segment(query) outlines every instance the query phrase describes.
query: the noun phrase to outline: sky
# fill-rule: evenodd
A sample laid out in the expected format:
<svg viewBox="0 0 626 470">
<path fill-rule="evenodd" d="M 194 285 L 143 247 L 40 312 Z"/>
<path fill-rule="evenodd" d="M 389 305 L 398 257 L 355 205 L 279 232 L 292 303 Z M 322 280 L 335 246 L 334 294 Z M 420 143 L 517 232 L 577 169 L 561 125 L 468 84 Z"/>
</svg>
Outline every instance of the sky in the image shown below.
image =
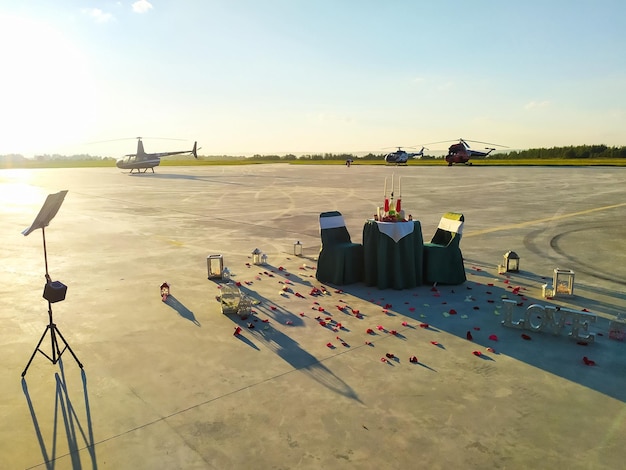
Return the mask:
<svg viewBox="0 0 626 470">
<path fill-rule="evenodd" d="M 611 146 L 626 146 L 626 3 L 622 0 L 262 0 L 58 0 L 0 1 L 0 155 L 84 154 L 117 157 L 136 151 L 133 139 L 141 135 L 147 152 L 185 150 L 197 139 L 201 155 L 279 155 L 309 153 L 382 153 L 395 146 L 411 147 L 459 138 L 502 145 L 514 149 L 604 144 Z M 444 151 L 449 144 L 435 144 L 427 148 Z"/>
</svg>

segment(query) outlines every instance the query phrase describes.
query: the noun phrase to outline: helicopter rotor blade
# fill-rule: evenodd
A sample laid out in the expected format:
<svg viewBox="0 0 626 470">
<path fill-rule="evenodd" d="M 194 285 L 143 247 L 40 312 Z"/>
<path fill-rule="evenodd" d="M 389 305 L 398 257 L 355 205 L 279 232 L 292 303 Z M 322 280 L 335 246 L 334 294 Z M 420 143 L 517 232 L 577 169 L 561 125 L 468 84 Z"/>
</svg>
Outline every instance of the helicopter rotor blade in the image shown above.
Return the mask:
<svg viewBox="0 0 626 470">
<path fill-rule="evenodd" d="M 480 143 L 478 144 L 490 145 L 505 148 L 509 148 L 509 147 L 498 144 L 492 143 L 482 142 L 480 141 L 466 140 L 467 142 Z M 463 140 L 465 140 L 464 138 Z"/>
</svg>

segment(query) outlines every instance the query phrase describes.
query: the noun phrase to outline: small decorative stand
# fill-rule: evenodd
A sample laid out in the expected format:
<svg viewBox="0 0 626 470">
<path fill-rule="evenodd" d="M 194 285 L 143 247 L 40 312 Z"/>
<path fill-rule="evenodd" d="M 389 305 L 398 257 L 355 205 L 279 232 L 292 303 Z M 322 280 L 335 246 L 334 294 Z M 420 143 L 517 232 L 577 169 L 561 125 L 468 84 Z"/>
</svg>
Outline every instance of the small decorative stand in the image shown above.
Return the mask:
<svg viewBox="0 0 626 470">
<path fill-rule="evenodd" d="M 252 299 L 247 295 L 242 293 L 238 308 L 237 313 L 240 318 L 245 320 L 249 317 L 251 313 L 252 303 Z"/>
<path fill-rule="evenodd" d="M 242 295 L 240 290 L 233 282 L 229 282 L 221 286 L 221 294 L 220 298 L 221 304 L 221 309 L 223 314 L 230 314 L 237 313 L 239 309 L 239 305 L 241 300 Z"/>
</svg>

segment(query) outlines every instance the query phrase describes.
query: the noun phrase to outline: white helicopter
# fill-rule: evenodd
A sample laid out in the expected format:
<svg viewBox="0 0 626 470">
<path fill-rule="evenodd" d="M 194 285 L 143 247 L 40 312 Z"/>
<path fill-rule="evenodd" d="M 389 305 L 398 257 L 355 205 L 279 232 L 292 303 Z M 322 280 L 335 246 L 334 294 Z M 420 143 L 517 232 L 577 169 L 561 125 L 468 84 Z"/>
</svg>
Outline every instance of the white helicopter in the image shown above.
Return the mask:
<svg viewBox="0 0 626 470">
<path fill-rule="evenodd" d="M 137 173 L 145 172 L 150 168 L 154 174 L 154 168 L 160 164 L 160 158 L 166 156 L 184 154 L 188 153 L 192 155 L 197 159 L 197 142 L 194 142 L 194 146 L 191 150 L 175 151 L 155 153 L 145 153 L 141 137 L 137 137 L 138 141 L 137 148 L 137 152 L 134 154 L 127 154 L 116 162 L 116 166 L 121 169 L 130 169 L 130 173 L 137 169 Z"/>
<path fill-rule="evenodd" d="M 423 153 L 426 148 L 422 146 L 422 147 L 419 151 L 414 153 L 408 152 L 402 149 L 402 147 L 396 147 L 397 151 L 386 154 L 384 158 L 387 164 L 402 165 L 408 165 L 408 158 L 417 158 L 423 156 Z"/>
</svg>

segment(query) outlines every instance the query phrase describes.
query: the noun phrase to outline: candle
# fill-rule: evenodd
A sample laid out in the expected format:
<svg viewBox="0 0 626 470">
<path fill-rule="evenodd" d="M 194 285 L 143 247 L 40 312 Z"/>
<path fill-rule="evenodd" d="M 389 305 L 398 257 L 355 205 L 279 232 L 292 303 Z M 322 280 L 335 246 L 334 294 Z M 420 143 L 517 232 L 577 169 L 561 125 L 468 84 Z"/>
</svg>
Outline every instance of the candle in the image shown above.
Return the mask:
<svg viewBox="0 0 626 470">
<path fill-rule="evenodd" d="M 399 176 L 399 191 L 398 189 L 399 196 L 397 197 L 401 198 L 402 194 L 401 193 L 401 176 Z"/>
<path fill-rule="evenodd" d="M 384 188 L 384 195 L 383 195 L 385 199 L 387 192 L 386 192 L 387 190 L 387 177 L 385 177 Z"/>
<path fill-rule="evenodd" d="M 394 176 L 392 173 L 391 184 L 391 194 L 393 198 L 394 188 Z"/>
</svg>

